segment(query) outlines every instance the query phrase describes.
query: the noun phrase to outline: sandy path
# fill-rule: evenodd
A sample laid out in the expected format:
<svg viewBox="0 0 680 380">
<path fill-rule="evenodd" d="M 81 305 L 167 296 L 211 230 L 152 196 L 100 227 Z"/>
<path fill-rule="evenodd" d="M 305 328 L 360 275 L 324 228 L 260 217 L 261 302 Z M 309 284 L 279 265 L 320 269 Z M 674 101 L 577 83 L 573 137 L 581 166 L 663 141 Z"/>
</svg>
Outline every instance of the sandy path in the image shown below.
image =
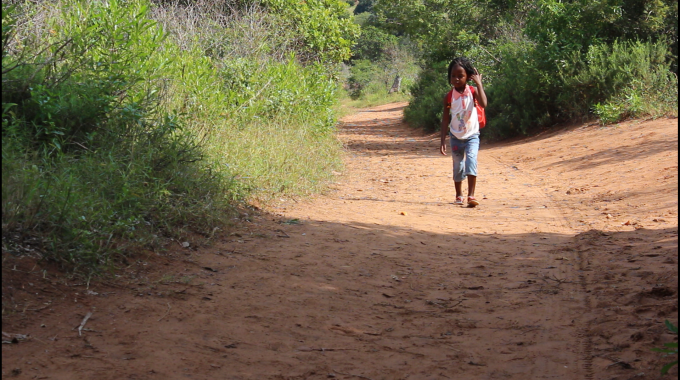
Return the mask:
<svg viewBox="0 0 680 380">
<path fill-rule="evenodd" d="M 382 367 L 363 373 L 367 377 L 402 378 L 408 373 L 415 378 L 506 378 L 511 379 L 586 378 L 585 345 L 578 337 L 583 327 L 577 321 L 586 309 L 577 274 L 578 257 L 559 251 L 575 233 L 565 222 L 563 215 L 528 177 L 481 152 L 482 171 L 478 193 L 483 196 L 482 206 L 474 209 L 452 205 L 451 158 L 438 155 L 438 138 L 420 136 L 398 125 L 401 108 L 392 106 L 385 112 L 364 112 L 346 121 L 342 136 L 350 151 L 348 176 L 333 194 L 311 203 L 283 210 L 286 216 L 304 220 L 305 225 L 318 226 L 319 231 L 310 230 L 309 235 L 327 235 L 327 240 L 344 241 L 349 253 L 339 247 L 312 245 L 308 252 L 324 252 L 347 264 L 334 267 L 349 276 L 333 286 L 340 290 L 347 287 L 370 290 L 366 300 L 352 300 L 363 313 L 349 315 L 341 319 L 347 326 L 360 329 L 371 326 L 382 333 L 380 338 L 371 338 L 372 345 L 389 349 L 387 357 L 369 359 Z M 409 365 L 410 359 L 417 359 L 417 366 Z M 340 224 L 347 233 L 337 233 Z M 323 228 L 330 221 L 333 225 Z"/>
<path fill-rule="evenodd" d="M 66 379 L 456 379 L 657 379 L 661 360 L 649 350 L 673 339 L 663 328 L 663 319 L 677 320 L 677 120 L 665 120 L 618 129 L 574 128 L 502 145 L 483 145 L 480 153 L 479 208 L 452 206 L 451 159 L 438 154 L 438 137 L 409 130 L 400 122 L 404 104 L 394 104 L 363 111 L 344 120 L 340 136 L 347 147 L 346 169 L 328 193 L 303 202 L 286 201 L 265 212 L 251 212 L 235 233 L 209 248 L 178 250 L 134 264 L 115 284 L 95 284 L 88 293 L 83 285 L 65 284 L 49 276 L 42 280 L 30 262 L 16 261 L 29 274 L 3 273 L 3 291 L 24 302 L 43 302 L 49 307 L 3 319 L 3 329 L 34 337 L 18 344 L 3 345 L 3 377 Z M 629 163 L 642 155 L 656 166 L 643 174 Z M 95 311 L 82 338 L 72 328 L 91 310 Z M 653 142 L 635 147 L 635 158 L 627 148 L 633 138 Z M 25 289 L 28 280 L 53 294 Z"/>
</svg>

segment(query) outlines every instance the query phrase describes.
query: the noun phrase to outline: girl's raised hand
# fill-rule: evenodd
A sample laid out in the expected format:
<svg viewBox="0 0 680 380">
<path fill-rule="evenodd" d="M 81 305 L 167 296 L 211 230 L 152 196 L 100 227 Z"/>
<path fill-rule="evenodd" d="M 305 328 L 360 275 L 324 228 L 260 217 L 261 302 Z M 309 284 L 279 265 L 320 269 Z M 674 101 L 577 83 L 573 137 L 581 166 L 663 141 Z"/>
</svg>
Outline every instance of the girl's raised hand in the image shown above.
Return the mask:
<svg viewBox="0 0 680 380">
<path fill-rule="evenodd" d="M 478 71 L 476 68 L 474 68 L 475 74 L 471 75 L 470 78 L 472 80 L 478 85 L 480 85 L 482 81 L 482 76 Z"/>
</svg>

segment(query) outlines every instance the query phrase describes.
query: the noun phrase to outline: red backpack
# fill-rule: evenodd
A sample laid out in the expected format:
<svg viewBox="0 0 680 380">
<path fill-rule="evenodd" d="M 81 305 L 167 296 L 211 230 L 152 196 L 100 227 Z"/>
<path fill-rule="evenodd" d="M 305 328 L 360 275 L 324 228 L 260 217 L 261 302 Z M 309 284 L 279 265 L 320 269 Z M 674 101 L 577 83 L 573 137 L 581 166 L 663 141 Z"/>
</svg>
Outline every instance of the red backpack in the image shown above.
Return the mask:
<svg viewBox="0 0 680 380">
<path fill-rule="evenodd" d="M 475 94 L 476 90 L 474 87 L 470 86 L 476 110 L 477 110 L 479 127 L 481 129 L 485 127 L 486 123 L 486 119 L 485 112 L 484 108 L 479 105 L 475 97 Z M 452 97 L 454 89 L 452 89 L 447 96 L 447 101 L 448 99 L 449 105 L 452 101 Z"/>
</svg>

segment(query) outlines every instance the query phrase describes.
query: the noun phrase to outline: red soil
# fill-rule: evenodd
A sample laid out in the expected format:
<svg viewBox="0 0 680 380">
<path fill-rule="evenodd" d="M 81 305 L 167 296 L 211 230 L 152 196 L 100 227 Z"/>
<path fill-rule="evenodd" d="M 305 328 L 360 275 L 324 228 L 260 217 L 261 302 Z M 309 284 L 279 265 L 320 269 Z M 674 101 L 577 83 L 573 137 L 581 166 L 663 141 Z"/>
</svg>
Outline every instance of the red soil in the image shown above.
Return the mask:
<svg viewBox="0 0 680 380">
<path fill-rule="evenodd" d="M 209 247 L 172 247 L 171 251 L 142 257 L 114 279 L 83 284 L 27 257 L 18 258 L 2 251 L 3 342 L 21 338 L 2 346 L 2 379 L 446 379 L 595 379 L 599 380 L 662 379 L 659 368 L 671 360 L 649 350 L 678 338 L 668 333 L 663 321 L 678 322 L 678 183 L 678 119 L 628 122 L 614 126 L 580 125 L 510 142 L 481 145 L 477 196 L 482 204 L 475 208 L 454 206 L 450 158 L 439 155 L 439 137 L 410 130 L 400 121 L 404 104 L 393 104 L 362 111 L 344 120 L 339 136 L 346 145 L 346 168 L 327 193 L 311 199 L 282 202 L 265 210 L 249 212 L 234 231 Z M 77 328 L 88 312 L 93 312 L 79 335 Z"/>
</svg>

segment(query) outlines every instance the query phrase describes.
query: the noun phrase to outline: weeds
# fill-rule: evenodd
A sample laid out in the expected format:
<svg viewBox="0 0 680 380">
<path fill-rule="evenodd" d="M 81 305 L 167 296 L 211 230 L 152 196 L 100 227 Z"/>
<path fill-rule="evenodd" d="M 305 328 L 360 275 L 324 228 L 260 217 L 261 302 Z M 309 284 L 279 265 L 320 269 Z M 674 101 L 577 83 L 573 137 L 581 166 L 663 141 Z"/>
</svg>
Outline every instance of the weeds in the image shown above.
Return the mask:
<svg viewBox="0 0 680 380">
<path fill-rule="evenodd" d="M 664 344 L 666 348 L 662 349 L 656 348 L 651 350 L 657 352 L 664 353 L 668 356 L 674 355 L 678 356 L 678 341 Z M 677 358 L 676 360 L 663 366 L 661 370 L 661 374 L 667 374 L 670 370 L 670 369 L 678 364 Z M 670 321 L 666 320 L 665 323 L 669 331 L 673 334 L 677 336 L 678 334 L 678 327 L 671 323 Z"/>
<path fill-rule="evenodd" d="M 254 198 L 266 201 L 278 193 L 294 195 L 316 192 L 339 166 L 340 145 L 333 137 L 337 88 L 330 66 L 314 62 L 304 66 L 297 61 L 294 30 L 260 7 L 243 3 L 199 1 L 190 5 L 154 5 L 143 0 L 95 2 L 64 0 L 53 3 L 3 5 L 2 106 L 2 204 L 3 242 L 10 252 L 18 255 L 29 242 L 39 256 L 62 263 L 75 272 L 89 276 L 115 264 L 116 258 L 143 249 L 159 249 L 167 238 L 177 238 L 192 232 L 210 238 L 217 227 L 227 225 L 236 212 L 233 205 Z"/>
</svg>

